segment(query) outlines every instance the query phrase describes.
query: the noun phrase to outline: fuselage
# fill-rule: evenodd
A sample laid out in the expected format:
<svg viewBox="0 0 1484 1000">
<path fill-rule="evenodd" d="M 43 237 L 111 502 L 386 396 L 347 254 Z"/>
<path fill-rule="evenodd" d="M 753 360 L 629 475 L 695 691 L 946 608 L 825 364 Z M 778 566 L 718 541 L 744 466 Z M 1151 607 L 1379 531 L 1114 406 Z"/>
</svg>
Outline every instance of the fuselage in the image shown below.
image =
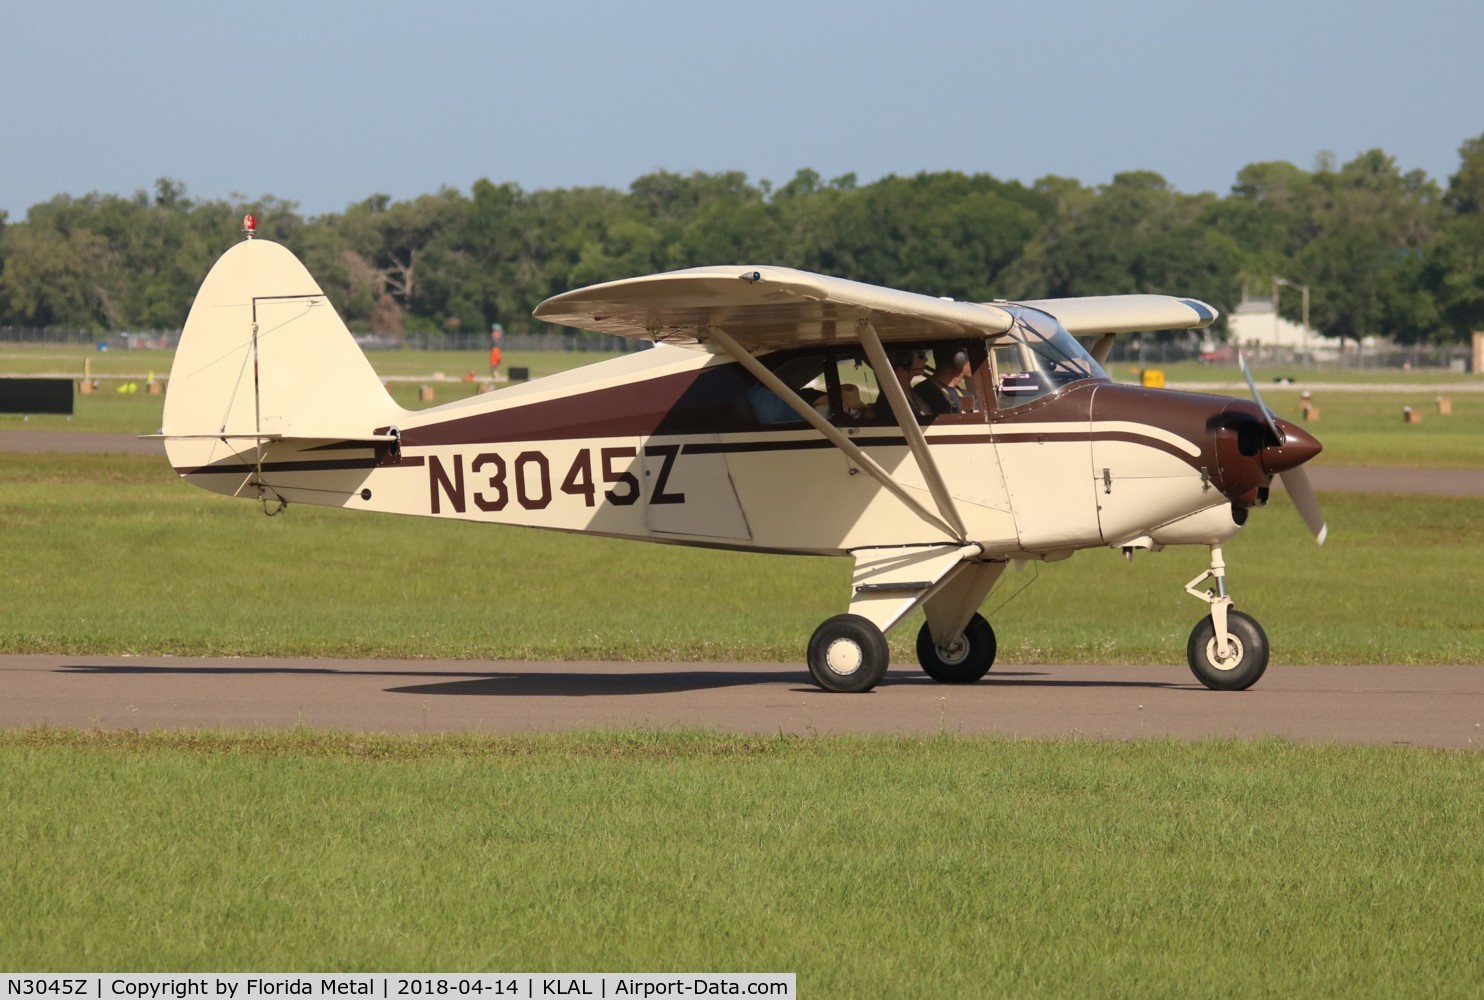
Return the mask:
<svg viewBox="0 0 1484 1000">
<path fill-rule="evenodd" d="M 502 523 L 636 539 L 777 552 L 837 554 L 869 546 L 942 544 L 942 529 L 916 516 L 802 421 L 766 422 L 757 415 L 756 382 L 736 362 L 697 350 L 661 346 L 524 385 L 421 411 L 402 411 L 395 423 L 373 429 L 393 441 L 286 440 L 263 442 L 198 441 L 174 446 L 171 460 L 188 480 L 219 492 L 257 497 L 259 481 L 275 499 L 374 511 Z M 1261 413 L 1248 401 L 1114 384 L 1100 372 L 1048 386 L 1029 400 L 1002 390 L 1017 384 L 989 362 L 991 349 L 979 344 L 965 388 L 976 408 L 919 420 L 970 538 L 990 556 L 1056 558 L 1083 547 L 1221 541 L 1237 532 L 1243 508 L 1260 502 L 1270 469 L 1262 468 Z M 776 352 L 764 362 L 818 392 L 818 409 L 907 489 L 932 504 L 923 475 L 853 345 Z M 1257 434 L 1255 450 L 1237 439 Z"/>
</svg>

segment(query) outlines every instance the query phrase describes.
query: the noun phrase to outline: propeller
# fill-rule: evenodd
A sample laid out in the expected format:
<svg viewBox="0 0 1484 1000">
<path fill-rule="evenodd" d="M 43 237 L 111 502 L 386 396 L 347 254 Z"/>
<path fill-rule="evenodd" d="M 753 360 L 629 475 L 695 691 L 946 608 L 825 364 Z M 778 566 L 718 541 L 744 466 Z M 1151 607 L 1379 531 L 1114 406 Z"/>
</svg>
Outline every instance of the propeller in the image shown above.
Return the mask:
<svg viewBox="0 0 1484 1000">
<path fill-rule="evenodd" d="M 1323 545 L 1327 537 L 1327 524 L 1318 503 L 1306 470 L 1300 465 L 1278 473 L 1279 480 L 1318 543 Z M 1238 352 L 1241 369 L 1253 397 L 1264 415 L 1268 426 L 1273 433 L 1275 442 L 1280 446 L 1284 443 L 1286 436 L 1279 426 L 1273 413 L 1265 404 L 1244 355 Z"/>
</svg>

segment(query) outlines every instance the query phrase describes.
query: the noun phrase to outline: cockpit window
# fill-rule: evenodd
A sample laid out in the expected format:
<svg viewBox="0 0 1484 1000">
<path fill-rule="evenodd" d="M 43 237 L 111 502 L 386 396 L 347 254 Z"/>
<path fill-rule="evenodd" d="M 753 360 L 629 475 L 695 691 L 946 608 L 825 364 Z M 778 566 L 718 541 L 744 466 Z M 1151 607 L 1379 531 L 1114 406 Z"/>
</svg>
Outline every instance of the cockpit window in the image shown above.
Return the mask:
<svg viewBox="0 0 1484 1000">
<path fill-rule="evenodd" d="M 774 374 L 812 406 L 823 400 L 828 407 L 828 388 L 824 372 L 828 360 L 819 354 L 786 359 L 774 368 Z M 803 419 L 792 407 L 767 387 L 759 383 L 754 385 L 747 391 L 747 400 L 755 421 L 765 425 L 802 423 Z"/>
<path fill-rule="evenodd" d="M 996 342 L 991 348 L 997 405 L 1001 408 L 1014 407 L 1054 392 L 1071 383 L 1092 378 L 1106 379 L 1107 375 L 1097 362 L 1053 316 L 1035 309 L 1011 305 L 1007 309 L 1017 320 L 1006 338 Z"/>
</svg>

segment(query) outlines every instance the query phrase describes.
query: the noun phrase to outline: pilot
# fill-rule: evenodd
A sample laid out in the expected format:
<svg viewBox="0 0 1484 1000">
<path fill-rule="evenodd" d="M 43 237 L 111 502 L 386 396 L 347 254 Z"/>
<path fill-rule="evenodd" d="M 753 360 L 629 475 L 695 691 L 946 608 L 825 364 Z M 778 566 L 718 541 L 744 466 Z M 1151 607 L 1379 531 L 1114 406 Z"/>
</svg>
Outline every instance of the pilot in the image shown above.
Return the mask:
<svg viewBox="0 0 1484 1000">
<path fill-rule="evenodd" d="M 928 413 L 937 414 L 967 412 L 974 410 L 973 398 L 962 385 L 970 375 L 970 361 L 966 349 L 955 347 L 939 347 L 934 349 L 935 372 L 913 387 L 913 396 Z"/>
<path fill-rule="evenodd" d="M 893 371 L 905 392 L 911 393 L 913 380 L 925 374 L 927 358 L 927 351 L 919 349 L 908 349 L 894 352 L 892 356 Z"/>
<path fill-rule="evenodd" d="M 929 415 L 933 412 L 927 409 L 913 391 L 913 381 L 924 375 L 928 356 L 926 350 L 916 349 L 906 349 L 893 352 L 891 359 L 893 367 L 893 373 L 906 395 L 916 415 Z"/>
</svg>

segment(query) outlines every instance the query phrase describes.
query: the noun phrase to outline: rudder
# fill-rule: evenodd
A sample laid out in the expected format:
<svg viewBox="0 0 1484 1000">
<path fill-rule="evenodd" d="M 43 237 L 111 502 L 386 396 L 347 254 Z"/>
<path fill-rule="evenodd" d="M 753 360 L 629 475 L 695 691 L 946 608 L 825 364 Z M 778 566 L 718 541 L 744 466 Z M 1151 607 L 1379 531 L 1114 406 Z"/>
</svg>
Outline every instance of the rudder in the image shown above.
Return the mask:
<svg viewBox="0 0 1484 1000">
<path fill-rule="evenodd" d="M 306 439 L 359 439 L 398 421 L 406 412 L 393 401 L 326 296 L 301 262 L 287 248 L 267 240 L 246 240 L 224 253 L 203 281 L 181 335 L 167 390 L 162 428 L 174 465 L 177 451 L 195 451 L 185 439 L 219 435 L 249 439 L 266 435 Z"/>
</svg>

